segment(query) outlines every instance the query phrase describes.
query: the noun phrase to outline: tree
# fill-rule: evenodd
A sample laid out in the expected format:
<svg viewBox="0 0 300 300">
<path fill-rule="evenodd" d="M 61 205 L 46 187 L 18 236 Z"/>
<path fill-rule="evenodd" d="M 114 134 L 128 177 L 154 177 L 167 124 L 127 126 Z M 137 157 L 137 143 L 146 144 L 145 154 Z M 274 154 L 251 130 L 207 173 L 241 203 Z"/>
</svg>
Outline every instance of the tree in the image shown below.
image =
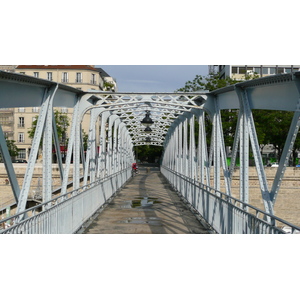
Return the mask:
<svg viewBox="0 0 300 300">
<path fill-rule="evenodd" d="M 272 144 L 276 150 L 278 160 L 280 159 L 291 122 L 293 116 L 293 112 L 264 110 L 254 110 L 252 111 L 256 129 L 257 137 L 262 150 L 265 145 Z M 212 74 L 208 76 L 197 75 L 193 81 L 188 81 L 183 88 L 176 90 L 179 92 L 192 92 L 204 90 L 210 91 L 238 83 L 239 81 L 228 77 L 223 79 L 219 79 L 219 74 Z M 225 141 L 225 146 L 231 146 L 233 143 L 236 127 L 238 114 L 238 110 L 222 110 L 222 123 Z M 293 150 L 294 165 L 296 162 L 296 150 L 300 148 L 300 137 L 297 137 Z M 207 138 L 208 144 L 210 143 L 211 129 L 211 123 L 207 116 L 206 120 L 207 124 Z M 245 75 L 244 80 L 250 80 L 260 77 L 256 74 L 252 75 Z"/>
<path fill-rule="evenodd" d="M 6 142 L 9 154 L 11 157 L 12 158 L 17 156 L 19 152 L 19 148 L 15 145 L 15 141 L 14 140 L 10 140 L 6 139 Z M 0 151 L 0 161 L 2 161 L 2 156 Z"/>
<path fill-rule="evenodd" d="M 208 91 L 212 91 L 221 88 L 235 84 L 241 81 L 227 77 L 220 79 L 218 73 L 216 74 L 211 74 L 207 76 L 197 75 L 193 81 L 187 81 L 184 87 L 177 90 L 177 92 L 192 92 L 204 90 Z M 237 110 L 223 110 L 221 116 L 224 135 L 225 141 L 225 146 L 231 146 L 233 143 L 235 132 L 237 120 L 238 112 Z M 212 126 L 211 121 L 206 114 L 206 125 L 207 141 L 209 145 L 210 143 Z M 258 75 L 249 75 L 245 76 L 245 79 L 254 79 L 258 77 Z M 196 129 L 198 127 L 197 120 L 195 126 Z M 196 142 L 197 144 L 197 137 Z"/>
<path fill-rule="evenodd" d="M 60 142 L 64 147 L 64 160 L 65 158 L 65 149 L 67 145 L 67 138 L 66 134 L 69 126 L 70 124 L 69 118 L 66 113 L 62 113 L 55 109 L 54 114 L 56 125 L 58 138 Z M 38 120 L 38 116 L 36 116 L 34 121 L 32 122 L 32 126 L 28 132 L 28 134 L 29 138 L 33 139 L 35 133 Z M 41 148 L 42 146 L 42 139 L 41 139 L 39 147 Z"/>
<path fill-rule="evenodd" d="M 220 79 L 219 77 L 219 73 L 215 74 L 211 74 L 207 76 L 197 75 L 196 76 L 193 81 L 186 81 L 185 86 L 175 91 L 178 92 L 194 92 L 204 90 L 208 91 L 212 91 L 221 88 L 240 82 L 241 81 L 228 77 Z"/>
<path fill-rule="evenodd" d="M 60 141 L 64 140 L 65 137 L 63 136 L 65 135 L 70 124 L 69 118 L 66 113 L 61 113 L 57 110 L 55 110 L 54 115 L 55 115 L 55 119 L 57 130 L 58 137 Z M 32 123 L 32 126 L 28 132 L 29 138 L 33 139 L 35 133 L 38 120 L 38 116 L 37 115 L 35 119 Z"/>
<path fill-rule="evenodd" d="M 288 134 L 291 122 L 293 118 L 293 112 L 285 111 L 261 110 L 253 110 L 253 116 L 256 126 L 259 144 L 263 147 L 264 145 L 271 144 L 273 145 L 276 151 L 277 160 L 279 160 L 282 154 L 285 143 L 286 138 Z M 293 164 L 296 164 L 296 160 L 297 156 L 296 152 L 300 147 L 300 138 L 298 134 L 293 149 Z M 268 123 L 268 126 L 264 125 Z"/>
</svg>

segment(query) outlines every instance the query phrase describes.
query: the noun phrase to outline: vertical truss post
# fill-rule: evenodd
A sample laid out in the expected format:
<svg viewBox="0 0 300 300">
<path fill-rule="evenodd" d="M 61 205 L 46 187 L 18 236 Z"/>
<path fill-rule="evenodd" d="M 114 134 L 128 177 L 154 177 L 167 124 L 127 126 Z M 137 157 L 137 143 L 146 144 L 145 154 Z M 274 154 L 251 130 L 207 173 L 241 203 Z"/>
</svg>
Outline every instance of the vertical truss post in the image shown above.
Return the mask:
<svg viewBox="0 0 300 300">
<path fill-rule="evenodd" d="M 116 115 L 114 122 L 113 139 L 112 163 L 112 170 L 114 174 L 117 170 L 117 148 L 118 150 L 117 139 L 118 141 L 117 134 L 120 120 L 119 122 L 119 120 L 117 116 Z"/>
<path fill-rule="evenodd" d="M 77 101 L 74 107 L 73 111 L 73 115 L 72 119 L 70 136 L 68 145 L 67 154 L 65 162 L 65 165 L 63 179 L 61 191 L 61 195 L 62 195 L 66 194 L 67 190 L 68 180 L 70 168 L 71 160 L 72 155 L 74 147 L 74 143 L 76 134 L 76 130 L 78 131 L 77 121 L 78 122 L 80 123 L 80 112 L 80 98 L 77 98 Z M 73 182 L 73 189 L 75 189 L 75 182 Z M 75 161 L 73 167 L 75 169 Z M 74 170 L 73 175 L 75 171 L 75 170 Z M 75 180 L 74 177 L 73 180 Z M 78 176 L 79 178 L 79 173 Z M 77 183 L 76 186 L 78 185 Z"/>
<path fill-rule="evenodd" d="M 223 130 L 222 126 L 221 113 L 219 106 L 219 101 L 217 98 L 215 102 L 215 108 L 217 121 L 218 139 L 219 147 L 220 152 L 218 157 L 221 157 L 224 178 L 226 193 L 231 196 L 231 190 L 230 173 L 227 166 L 226 157 L 225 145 L 224 138 Z"/>
<path fill-rule="evenodd" d="M 183 123 L 183 174 L 186 176 L 188 176 L 188 133 L 187 135 L 188 127 L 188 123 L 186 118 Z"/>
<path fill-rule="evenodd" d="M 73 189 L 75 190 L 79 188 L 80 186 L 80 152 L 81 146 L 80 141 L 80 126 L 81 120 L 79 117 L 76 121 L 75 119 L 75 126 L 73 153 Z"/>
<path fill-rule="evenodd" d="M 178 126 L 177 126 L 174 131 L 175 141 L 175 166 L 174 170 L 177 172 L 179 172 L 180 168 L 180 150 L 179 133 Z"/>
<path fill-rule="evenodd" d="M 96 166 L 95 161 L 96 157 L 95 156 L 95 140 L 96 136 L 95 131 L 95 120 L 97 116 L 96 113 L 96 109 L 92 109 L 91 111 L 88 138 L 88 142 L 86 154 L 86 166 L 84 169 L 84 181 L 83 185 L 87 184 L 88 175 L 90 172 L 90 182 L 94 182 L 95 178 L 95 170 Z"/>
<path fill-rule="evenodd" d="M 220 191 L 220 166 L 221 168 L 220 159 L 220 133 L 218 129 L 219 124 L 216 110 L 213 116 L 213 137 L 212 141 L 213 147 L 213 160 L 214 180 L 214 189 L 218 191 Z"/>
<path fill-rule="evenodd" d="M 119 166 L 119 170 L 122 170 L 126 168 L 125 159 L 126 155 L 125 157 L 126 137 L 125 135 L 126 131 L 126 127 L 124 123 L 121 123 L 119 133 L 119 155 L 120 159 Z"/>
<path fill-rule="evenodd" d="M 196 164 L 194 163 L 196 162 L 195 157 L 195 118 L 193 114 L 192 117 L 190 119 L 190 134 L 189 153 L 189 177 L 193 179 L 195 179 L 195 169 L 194 169 Z"/>
<path fill-rule="evenodd" d="M 50 101 L 50 102 L 48 106 L 46 118 L 44 127 L 43 138 L 43 163 L 42 161 L 43 169 L 43 185 L 42 196 L 43 202 L 48 202 L 52 197 L 52 139 L 53 117 L 53 104 L 52 106 L 53 101 Z"/>
<path fill-rule="evenodd" d="M 178 133 L 178 137 L 179 141 L 178 145 L 179 161 L 179 170 L 178 170 L 181 175 L 183 172 L 183 125 L 181 121 L 180 123 L 177 127 Z"/>
<path fill-rule="evenodd" d="M 249 203 L 249 135 L 247 119 L 244 107 L 242 107 L 241 110 L 242 116 L 241 114 L 240 133 L 240 187 L 240 199 L 245 203 Z"/>
<path fill-rule="evenodd" d="M 206 136 L 205 125 L 205 115 L 204 111 L 200 111 L 200 113 L 198 119 L 199 125 L 198 146 L 198 158 L 199 170 L 200 174 L 199 175 L 199 179 L 202 184 L 204 184 L 205 180 L 205 176 L 206 178 L 206 185 L 210 186 L 210 172 L 208 159 L 207 146 Z"/>
<path fill-rule="evenodd" d="M 99 141 L 100 145 L 99 154 L 98 173 L 98 176 L 96 177 L 102 177 L 106 176 L 105 170 L 106 154 L 107 149 L 106 142 L 106 126 L 107 118 L 109 117 L 110 113 L 107 111 L 103 112 L 102 111 L 101 118 L 100 137 Z"/>
</svg>

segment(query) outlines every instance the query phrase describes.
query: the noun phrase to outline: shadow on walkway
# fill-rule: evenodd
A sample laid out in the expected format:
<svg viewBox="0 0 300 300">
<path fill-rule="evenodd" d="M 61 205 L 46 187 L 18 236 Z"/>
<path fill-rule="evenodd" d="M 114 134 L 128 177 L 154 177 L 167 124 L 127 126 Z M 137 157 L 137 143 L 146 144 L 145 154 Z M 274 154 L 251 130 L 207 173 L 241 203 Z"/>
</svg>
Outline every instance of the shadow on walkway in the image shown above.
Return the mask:
<svg viewBox="0 0 300 300">
<path fill-rule="evenodd" d="M 204 234 L 209 233 L 180 199 L 176 192 L 171 189 L 171 187 L 160 172 L 158 167 L 141 167 L 138 175 L 134 176 L 122 190 L 118 194 L 94 220 L 84 232 L 86 234 L 180 234 Z"/>
</svg>

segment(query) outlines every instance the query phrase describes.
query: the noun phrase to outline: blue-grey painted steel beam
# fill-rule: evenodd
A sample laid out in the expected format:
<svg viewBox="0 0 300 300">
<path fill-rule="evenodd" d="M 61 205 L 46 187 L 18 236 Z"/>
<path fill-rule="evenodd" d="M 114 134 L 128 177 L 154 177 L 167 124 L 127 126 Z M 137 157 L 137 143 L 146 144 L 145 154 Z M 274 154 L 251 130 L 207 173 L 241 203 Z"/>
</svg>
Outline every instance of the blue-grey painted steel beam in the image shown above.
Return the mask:
<svg viewBox="0 0 300 300">
<path fill-rule="evenodd" d="M 20 193 L 20 189 L 17 180 L 15 172 L 13 167 L 12 162 L 7 146 L 6 140 L 3 133 L 1 124 L 0 127 L 0 149 L 8 177 L 13 193 L 15 200 L 16 203 L 18 203 L 18 198 Z"/>
</svg>

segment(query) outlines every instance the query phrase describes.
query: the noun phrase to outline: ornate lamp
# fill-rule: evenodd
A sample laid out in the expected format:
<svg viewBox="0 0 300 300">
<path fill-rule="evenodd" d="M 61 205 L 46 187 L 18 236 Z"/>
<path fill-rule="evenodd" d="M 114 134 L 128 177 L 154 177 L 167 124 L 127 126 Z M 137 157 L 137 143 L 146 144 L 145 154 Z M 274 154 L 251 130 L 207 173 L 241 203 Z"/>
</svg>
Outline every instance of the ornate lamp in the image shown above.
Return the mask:
<svg viewBox="0 0 300 300">
<path fill-rule="evenodd" d="M 152 130 L 149 126 L 148 124 L 144 131 L 147 132 L 151 132 Z"/>
<path fill-rule="evenodd" d="M 149 127 L 150 126 L 155 122 L 150 118 L 150 111 L 146 111 L 146 114 L 144 118 L 141 122 L 142 124 Z"/>
</svg>

